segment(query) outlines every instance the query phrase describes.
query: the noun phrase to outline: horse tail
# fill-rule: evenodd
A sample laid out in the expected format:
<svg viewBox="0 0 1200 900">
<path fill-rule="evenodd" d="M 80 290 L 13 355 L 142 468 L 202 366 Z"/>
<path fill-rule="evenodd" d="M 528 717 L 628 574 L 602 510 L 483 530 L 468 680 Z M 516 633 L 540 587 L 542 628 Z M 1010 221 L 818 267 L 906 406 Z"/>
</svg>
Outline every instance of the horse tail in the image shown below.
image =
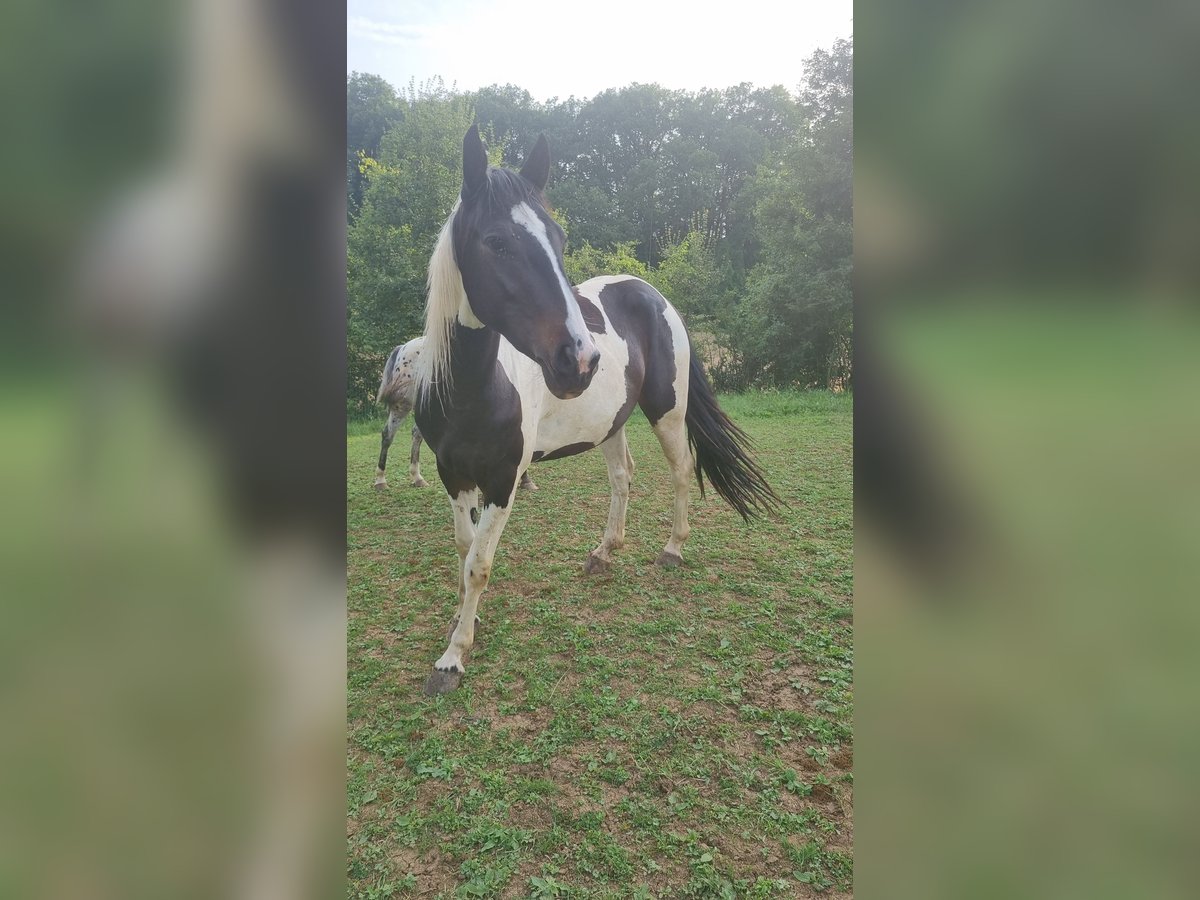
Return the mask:
<svg viewBox="0 0 1200 900">
<path fill-rule="evenodd" d="M 695 456 L 697 481 L 703 498 L 705 476 L 719 494 L 747 521 L 752 515 L 775 512 L 782 502 L 770 486 L 758 465 L 751 457 L 752 441 L 720 408 L 703 368 L 693 351 L 691 358 L 687 406 L 685 419 L 689 444 Z"/>
<path fill-rule="evenodd" d="M 384 398 L 392 381 L 393 368 L 402 349 L 402 345 L 394 348 L 389 355 L 384 367 L 379 389 L 377 393 L 376 402 L 379 403 L 384 402 Z"/>
</svg>

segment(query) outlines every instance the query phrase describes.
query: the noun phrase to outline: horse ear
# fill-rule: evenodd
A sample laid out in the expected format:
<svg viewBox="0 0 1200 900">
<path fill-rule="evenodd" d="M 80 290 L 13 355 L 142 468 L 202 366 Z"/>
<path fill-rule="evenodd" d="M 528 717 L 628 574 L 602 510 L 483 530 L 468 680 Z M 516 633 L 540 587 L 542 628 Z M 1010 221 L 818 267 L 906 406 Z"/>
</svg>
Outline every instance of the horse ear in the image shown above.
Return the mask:
<svg viewBox="0 0 1200 900">
<path fill-rule="evenodd" d="M 538 139 L 520 171 L 521 175 L 540 190 L 544 190 L 548 181 L 550 166 L 550 156 L 548 142 L 544 134 L 540 134 Z"/>
<path fill-rule="evenodd" d="M 472 125 L 464 137 L 463 146 L 463 196 L 473 194 L 486 182 L 488 162 L 487 155 L 476 125 Z"/>
</svg>

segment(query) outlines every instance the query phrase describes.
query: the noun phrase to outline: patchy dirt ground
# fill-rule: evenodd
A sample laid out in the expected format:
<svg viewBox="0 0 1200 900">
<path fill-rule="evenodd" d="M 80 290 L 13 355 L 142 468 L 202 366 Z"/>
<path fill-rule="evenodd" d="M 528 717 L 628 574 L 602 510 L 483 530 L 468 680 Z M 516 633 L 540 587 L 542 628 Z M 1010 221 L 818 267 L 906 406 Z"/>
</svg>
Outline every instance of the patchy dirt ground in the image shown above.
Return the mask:
<svg viewBox="0 0 1200 900">
<path fill-rule="evenodd" d="M 584 576 L 581 563 L 602 534 L 609 504 L 603 457 L 594 453 L 534 467 L 540 492 L 519 495 L 481 608 L 482 624 L 462 688 L 450 696 L 428 700 L 420 690 L 454 613 L 457 563 L 448 502 L 438 486 L 418 491 L 403 485 L 404 460 L 397 458 L 392 487 L 380 494 L 370 488 L 379 441 L 374 431 L 349 438 L 348 853 L 351 897 L 849 897 L 852 865 L 852 498 L 851 400 L 827 394 L 772 394 L 725 398 L 721 402 L 757 442 L 760 461 L 787 507 L 780 518 L 745 524 L 713 494 L 702 501 L 695 489 L 685 567 L 667 572 L 652 565 L 670 531 L 670 494 L 666 466 L 649 426 L 637 414 L 628 427 L 636 468 L 625 544 L 608 575 Z"/>
</svg>

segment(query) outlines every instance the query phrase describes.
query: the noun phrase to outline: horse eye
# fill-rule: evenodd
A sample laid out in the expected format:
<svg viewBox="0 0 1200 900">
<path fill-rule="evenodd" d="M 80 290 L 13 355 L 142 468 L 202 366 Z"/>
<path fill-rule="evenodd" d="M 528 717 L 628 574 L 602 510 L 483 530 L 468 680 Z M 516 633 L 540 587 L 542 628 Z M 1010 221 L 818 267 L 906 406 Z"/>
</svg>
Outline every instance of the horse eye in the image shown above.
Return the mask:
<svg viewBox="0 0 1200 900">
<path fill-rule="evenodd" d="M 508 249 L 508 245 L 504 238 L 497 236 L 490 236 L 485 239 L 485 243 L 494 253 L 506 253 Z"/>
</svg>

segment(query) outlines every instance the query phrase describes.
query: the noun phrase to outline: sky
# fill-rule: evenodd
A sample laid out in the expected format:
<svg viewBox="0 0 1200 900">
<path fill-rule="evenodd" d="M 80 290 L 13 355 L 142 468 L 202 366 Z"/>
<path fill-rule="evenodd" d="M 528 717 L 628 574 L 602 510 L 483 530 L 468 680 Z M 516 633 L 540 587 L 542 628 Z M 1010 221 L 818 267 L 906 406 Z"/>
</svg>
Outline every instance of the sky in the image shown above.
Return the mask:
<svg viewBox="0 0 1200 900">
<path fill-rule="evenodd" d="M 512 83 L 529 91 L 538 100 L 592 97 L 604 89 L 639 82 L 656 82 L 670 89 L 722 88 L 747 81 L 759 86 L 781 84 L 795 92 L 803 74 L 803 61 L 817 48 L 829 48 L 836 39 L 852 37 L 852 0 L 726 0 L 716 3 L 645 0 L 509 0 L 348 0 L 348 70 L 380 75 L 397 88 L 438 75 L 461 90 L 472 90 L 491 84 Z"/>
</svg>

